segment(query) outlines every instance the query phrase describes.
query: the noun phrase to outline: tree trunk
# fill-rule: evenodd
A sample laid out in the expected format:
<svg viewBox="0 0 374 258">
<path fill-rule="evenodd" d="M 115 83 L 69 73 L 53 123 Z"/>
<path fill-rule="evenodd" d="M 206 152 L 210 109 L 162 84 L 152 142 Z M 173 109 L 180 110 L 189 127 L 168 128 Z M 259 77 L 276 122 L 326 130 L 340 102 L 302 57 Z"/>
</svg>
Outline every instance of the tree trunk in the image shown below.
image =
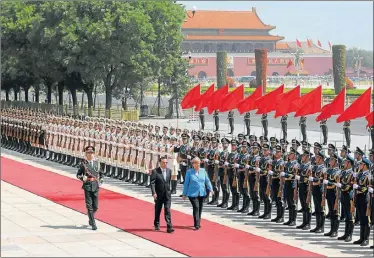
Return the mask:
<svg viewBox="0 0 374 258">
<path fill-rule="evenodd" d="M 110 111 L 112 104 L 112 89 L 110 85 L 107 85 L 105 88 L 106 95 L 105 112 L 105 116 L 108 118 L 112 117 L 111 116 Z"/>
<path fill-rule="evenodd" d="M 81 105 L 81 109 L 85 108 L 84 107 L 84 92 L 82 92 Z"/>
<path fill-rule="evenodd" d="M 25 102 L 29 102 L 29 88 L 24 88 L 25 100 Z"/>
<path fill-rule="evenodd" d="M 14 101 L 18 101 L 18 91 L 14 90 Z"/>
<path fill-rule="evenodd" d="M 39 103 L 40 97 L 40 90 L 39 86 L 35 86 L 37 87 L 34 87 L 35 95 L 35 102 L 38 103 Z"/>
<path fill-rule="evenodd" d="M 93 94 L 92 87 L 90 87 L 86 92 L 87 96 L 88 108 L 88 116 L 93 116 L 93 105 L 94 107 Z"/>
<path fill-rule="evenodd" d="M 97 94 L 97 87 L 95 84 L 94 89 L 94 93 L 93 108 L 97 107 L 96 106 L 96 102 Z"/>
<path fill-rule="evenodd" d="M 65 82 L 62 81 L 58 82 L 58 97 L 59 105 L 62 106 L 64 101 L 63 100 L 64 87 L 64 83 Z"/>
<path fill-rule="evenodd" d="M 6 90 L 5 95 L 6 93 L 6 101 L 10 101 L 9 90 Z"/>
<path fill-rule="evenodd" d="M 46 83 L 47 89 L 47 103 L 50 104 L 52 103 L 52 89 L 53 83 L 47 81 Z"/>
<path fill-rule="evenodd" d="M 161 100 L 161 80 L 162 79 L 158 78 L 158 105 L 157 112 L 158 116 L 160 116 Z"/>
<path fill-rule="evenodd" d="M 168 102 L 169 102 L 168 111 L 168 112 L 165 116 L 165 118 L 170 119 L 172 119 L 173 118 L 174 104 L 175 97 L 171 97 L 173 98 L 170 98 Z"/>
<path fill-rule="evenodd" d="M 77 93 L 75 88 L 71 89 L 70 90 L 72 98 L 73 106 L 73 115 L 76 116 L 77 116 L 79 112 L 78 113 L 78 108 Z"/>
</svg>

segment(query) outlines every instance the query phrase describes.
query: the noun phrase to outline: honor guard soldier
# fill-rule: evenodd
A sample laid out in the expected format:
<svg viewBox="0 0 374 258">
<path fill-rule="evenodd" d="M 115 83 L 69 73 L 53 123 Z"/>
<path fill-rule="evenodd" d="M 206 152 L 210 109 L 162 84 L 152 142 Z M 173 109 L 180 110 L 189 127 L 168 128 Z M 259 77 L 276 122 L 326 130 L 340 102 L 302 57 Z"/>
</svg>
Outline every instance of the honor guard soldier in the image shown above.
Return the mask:
<svg viewBox="0 0 374 258">
<path fill-rule="evenodd" d="M 228 117 L 230 130 L 229 134 L 233 134 L 234 132 L 234 111 L 232 110 L 230 110 L 228 114 Z"/>
<path fill-rule="evenodd" d="M 289 209 L 289 220 L 282 225 L 294 226 L 296 225 L 297 209 L 297 202 L 298 198 L 297 193 L 297 185 L 295 177 L 298 174 L 299 164 L 296 158 L 298 152 L 293 148 L 291 148 L 288 154 L 288 160 L 285 164 L 284 171 L 280 173 L 280 178 L 285 181 L 284 184 L 284 189 L 286 192 L 286 197 L 287 205 Z"/>
<path fill-rule="evenodd" d="M 354 214 L 353 193 L 353 187 L 352 189 L 353 181 L 353 173 L 354 159 L 352 155 L 348 154 L 345 158 L 343 162 L 344 166 L 342 169 L 339 180 L 340 182 L 336 183 L 336 187 L 340 188 L 341 196 L 341 201 L 342 209 L 344 213 L 345 221 L 345 232 L 343 236 L 338 237 L 338 240 L 344 240 L 345 242 L 349 242 L 352 240 L 352 236 L 354 227 L 354 217 L 353 219 Z M 353 209 L 353 212 L 350 211 Z"/>
<path fill-rule="evenodd" d="M 299 121 L 300 131 L 301 129 L 302 139 L 303 141 L 307 141 L 307 137 L 306 124 L 307 117 L 305 116 L 301 116 Z"/>
<path fill-rule="evenodd" d="M 244 120 L 246 128 L 246 136 L 249 136 L 250 134 L 250 125 L 251 121 L 250 116 L 250 112 L 246 112 L 244 116 Z"/>
<path fill-rule="evenodd" d="M 374 187 L 374 148 L 372 148 L 369 155 L 369 159 L 372 165 L 371 164 L 370 171 L 370 176 L 371 178 L 368 190 L 369 192 L 369 200 L 371 200 L 371 204 L 370 208 L 371 212 L 371 229 L 373 229 L 374 227 L 374 209 L 372 208 L 374 203 L 373 189 Z"/>
<path fill-rule="evenodd" d="M 320 127 L 322 131 L 323 137 L 323 145 L 327 145 L 328 138 L 328 134 L 327 119 L 323 119 L 325 120 L 321 120 L 320 123 Z"/>
<path fill-rule="evenodd" d="M 364 152 L 358 147 L 356 147 L 356 150 L 354 154 L 355 162 L 355 164 L 353 168 L 354 173 L 359 173 L 360 171 L 360 163 L 362 160 L 364 156 Z M 355 224 L 353 225 L 358 226 L 360 223 L 360 219 L 358 210 L 356 208 L 355 219 Z"/>
<path fill-rule="evenodd" d="M 247 213 L 248 213 L 250 200 L 249 196 L 248 177 L 248 171 L 247 171 L 249 167 L 248 162 L 249 162 L 248 143 L 245 141 L 243 141 L 240 146 L 241 148 L 240 152 L 238 156 L 238 160 L 234 167 L 237 169 L 238 183 L 238 188 L 240 193 L 243 197 L 243 203 L 242 208 L 238 210 L 238 212 Z"/>
<path fill-rule="evenodd" d="M 189 135 L 185 133 L 184 132 L 181 136 L 182 140 L 182 144 L 179 146 L 174 147 L 174 153 L 178 153 L 177 162 L 179 163 L 180 167 L 180 184 L 183 184 L 185 178 L 188 165 L 189 161 L 188 157 L 192 157 L 189 155 L 190 149 L 188 142 Z"/>
<path fill-rule="evenodd" d="M 270 165 L 271 161 L 270 151 L 270 147 L 267 143 L 262 146 L 262 152 L 263 154 L 261 158 L 259 163 L 260 175 L 260 190 L 259 188 L 260 199 L 263 200 L 264 204 L 264 211 L 263 215 L 260 215 L 259 218 L 266 219 L 270 219 L 271 217 L 271 210 L 272 206 L 271 205 L 270 194 L 271 190 L 270 188 L 271 182 L 269 182 L 268 173 L 268 166 Z"/>
<path fill-rule="evenodd" d="M 295 150 L 296 150 L 296 160 L 299 161 L 300 161 L 301 157 L 299 152 L 298 154 L 298 149 L 301 145 L 301 144 L 298 140 L 294 139 L 293 139 L 291 143 L 291 147 Z"/>
<path fill-rule="evenodd" d="M 266 137 L 268 136 L 268 123 L 267 114 L 262 114 L 261 121 L 261 122 L 263 129 L 263 136 Z"/>
<path fill-rule="evenodd" d="M 271 184 L 271 200 L 275 200 L 277 209 L 277 216 L 270 221 L 278 223 L 283 223 L 284 219 L 283 220 L 284 214 L 284 209 L 282 201 L 283 197 L 283 188 L 282 190 L 283 185 L 280 184 L 280 173 L 284 171 L 284 161 L 282 158 L 282 147 L 278 144 L 275 149 L 274 158 L 268 168 L 268 172 L 269 178 L 269 184 Z"/>
<path fill-rule="evenodd" d="M 252 211 L 248 213 L 248 215 L 257 216 L 259 216 L 260 204 L 259 196 L 260 178 L 260 161 L 261 159 L 260 152 L 262 148 L 260 144 L 256 142 L 254 144 L 253 142 L 251 154 L 249 158 L 248 179 L 250 197 L 251 197 L 253 203 L 253 207 Z M 251 200 L 248 200 L 248 206 L 250 201 Z"/>
<path fill-rule="evenodd" d="M 219 111 L 217 110 L 215 110 L 213 114 L 215 127 L 215 131 L 219 131 Z"/>
<path fill-rule="evenodd" d="M 315 142 L 313 146 L 313 154 L 315 155 L 311 156 L 311 164 L 313 167 L 316 163 L 316 160 L 315 162 L 317 154 L 322 150 L 322 145 L 320 143 L 316 142 Z"/>
<path fill-rule="evenodd" d="M 370 205 L 368 210 L 367 194 L 370 182 L 372 178 L 371 177 L 369 169 L 372 163 L 364 156 L 359 163 L 360 172 L 352 174 L 355 178 L 355 182 L 353 186 L 355 201 L 356 211 L 357 209 L 360 221 L 360 239 L 352 243 L 354 244 L 358 244 L 362 246 L 365 246 L 369 245 L 370 225 L 369 227 L 370 209 Z"/>
<path fill-rule="evenodd" d="M 311 201 L 311 187 L 309 190 L 308 177 L 312 170 L 310 159 L 311 159 L 311 154 L 308 150 L 304 150 L 303 155 L 302 153 L 301 163 L 298 170 L 298 174 L 294 176 L 297 181 L 298 179 L 299 193 L 299 197 L 301 204 L 302 209 L 301 210 L 303 214 L 303 223 L 295 228 L 305 230 L 310 230 L 312 212 Z M 309 204 L 307 201 L 309 198 Z"/>
<path fill-rule="evenodd" d="M 158 135 L 160 135 L 160 127 L 161 126 L 157 125 L 155 127 L 155 133 L 156 137 Z"/>
<path fill-rule="evenodd" d="M 76 177 L 83 182 L 82 189 L 84 189 L 86 206 L 88 214 L 89 220 L 89 224 L 95 231 L 97 228 L 95 221 L 95 214 L 98 208 L 98 200 L 99 186 L 102 184 L 103 180 L 102 181 L 103 175 L 99 171 L 99 167 L 97 162 L 94 158 L 95 147 L 89 146 L 85 147 L 86 158 L 81 164 L 78 170 Z"/>
<path fill-rule="evenodd" d="M 324 209 L 325 197 L 323 191 L 321 191 L 325 189 L 322 188 L 324 177 L 326 173 L 326 168 L 324 163 L 325 159 L 325 154 L 320 150 L 316 155 L 316 163 L 313 167 L 311 176 L 309 176 L 309 180 L 312 184 L 312 188 L 313 202 L 315 207 L 316 223 L 316 227 L 309 232 L 316 233 L 323 233 L 324 231 L 325 218 Z"/>
<path fill-rule="evenodd" d="M 282 139 L 287 140 L 287 123 L 288 115 L 285 115 L 281 117 L 281 125 L 283 137 Z"/>
<path fill-rule="evenodd" d="M 220 190 L 219 174 L 218 176 L 219 170 L 219 155 L 218 146 L 219 142 L 217 138 L 215 137 L 211 137 L 211 146 L 208 150 L 208 156 L 207 154 L 208 164 L 208 173 L 212 186 L 213 186 L 214 194 L 211 202 L 207 203 L 210 205 L 218 205 L 218 202 Z"/>
<path fill-rule="evenodd" d="M 347 143 L 347 147 L 350 148 L 351 138 L 351 129 L 350 131 L 351 120 L 346 120 L 348 121 L 345 121 L 343 125 L 343 129 L 345 137 L 346 143 Z"/>
<path fill-rule="evenodd" d="M 205 126 L 205 120 L 204 109 L 201 109 L 199 112 L 199 116 L 201 128 L 201 130 L 204 130 Z"/>
<path fill-rule="evenodd" d="M 218 168 L 219 180 L 222 191 L 222 203 L 217 205 L 217 207 L 226 208 L 228 207 L 228 203 L 230 195 L 228 177 L 228 164 L 229 151 L 228 149 L 230 142 L 227 138 L 222 138 L 221 141 L 222 147 L 223 149 L 219 154 L 218 160 L 215 161 L 217 162 L 218 161 Z"/>
<path fill-rule="evenodd" d="M 335 152 L 330 155 L 329 167 L 327 170 L 327 178 L 323 180 L 324 187 L 327 187 L 326 197 L 331 220 L 330 226 L 331 225 L 329 232 L 324 234 L 324 236 L 336 237 L 338 232 L 339 226 L 339 214 L 340 210 L 339 205 L 340 189 L 336 187 L 336 183 L 340 182 L 340 173 L 339 164 L 341 163 L 341 159 L 338 156 Z"/>
<path fill-rule="evenodd" d="M 226 209 L 231 210 L 238 210 L 239 202 L 239 195 L 238 182 L 236 172 L 236 165 L 238 157 L 239 154 L 237 149 L 239 144 L 238 140 L 233 139 L 232 141 L 231 139 L 231 151 L 229 154 L 227 165 L 226 162 L 225 165 L 227 166 L 229 183 L 231 194 L 232 192 L 232 205 Z"/>
</svg>

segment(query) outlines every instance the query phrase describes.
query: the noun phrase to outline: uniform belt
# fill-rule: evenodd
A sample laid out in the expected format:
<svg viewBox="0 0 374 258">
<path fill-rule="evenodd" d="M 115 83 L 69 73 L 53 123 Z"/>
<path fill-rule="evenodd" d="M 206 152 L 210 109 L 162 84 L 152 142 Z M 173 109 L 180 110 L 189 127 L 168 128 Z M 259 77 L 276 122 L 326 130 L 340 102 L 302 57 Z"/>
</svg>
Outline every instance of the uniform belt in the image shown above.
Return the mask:
<svg viewBox="0 0 374 258">
<path fill-rule="evenodd" d="M 89 182 L 95 181 L 98 179 L 94 177 L 90 177 L 92 178 L 87 178 L 86 182 L 87 181 L 91 181 Z"/>
</svg>

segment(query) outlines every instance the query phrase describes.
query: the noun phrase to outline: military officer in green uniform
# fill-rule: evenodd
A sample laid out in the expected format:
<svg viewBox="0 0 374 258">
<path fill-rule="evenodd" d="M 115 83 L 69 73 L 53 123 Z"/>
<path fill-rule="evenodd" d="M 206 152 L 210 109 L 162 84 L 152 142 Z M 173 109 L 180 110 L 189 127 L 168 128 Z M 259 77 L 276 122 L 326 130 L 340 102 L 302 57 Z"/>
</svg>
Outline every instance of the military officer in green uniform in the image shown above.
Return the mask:
<svg viewBox="0 0 374 258">
<path fill-rule="evenodd" d="M 204 111 L 202 108 L 199 112 L 199 117 L 201 126 L 201 130 L 204 130 L 205 126 L 205 118 Z"/>
<path fill-rule="evenodd" d="M 229 122 L 230 130 L 229 134 L 233 134 L 234 130 L 234 111 L 232 110 L 230 110 L 228 114 L 228 118 Z"/>
<path fill-rule="evenodd" d="M 250 116 L 250 112 L 246 112 L 244 117 L 244 121 L 246 126 L 246 136 L 249 136 L 250 134 L 250 121 L 251 123 Z"/>
<path fill-rule="evenodd" d="M 215 131 L 219 131 L 219 111 L 217 110 L 215 110 L 213 114 L 215 127 Z"/>
<path fill-rule="evenodd" d="M 345 121 L 343 125 L 343 129 L 345 137 L 346 142 L 347 144 L 347 148 L 350 148 L 351 138 L 351 133 L 350 126 L 351 122 L 352 121 L 349 120 Z"/>
<path fill-rule="evenodd" d="M 283 136 L 283 138 L 281 139 L 287 140 L 287 121 L 288 115 L 285 115 L 281 117 L 281 125 Z"/>
<path fill-rule="evenodd" d="M 320 123 L 320 127 L 322 131 L 323 137 L 323 145 L 327 145 L 328 138 L 328 134 L 327 119 L 323 119 L 325 120 L 321 120 Z"/>
<path fill-rule="evenodd" d="M 263 129 L 263 136 L 266 137 L 268 136 L 268 123 L 267 114 L 263 114 L 261 118 L 261 121 Z"/>
</svg>

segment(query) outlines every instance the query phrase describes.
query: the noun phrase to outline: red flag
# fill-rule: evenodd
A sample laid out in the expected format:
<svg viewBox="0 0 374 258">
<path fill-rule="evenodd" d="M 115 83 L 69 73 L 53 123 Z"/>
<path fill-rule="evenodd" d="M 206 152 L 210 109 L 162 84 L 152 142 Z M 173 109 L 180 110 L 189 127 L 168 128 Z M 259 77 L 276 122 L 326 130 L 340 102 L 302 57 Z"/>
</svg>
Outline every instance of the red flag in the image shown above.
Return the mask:
<svg viewBox="0 0 374 258">
<path fill-rule="evenodd" d="M 276 89 L 267 94 L 260 98 L 255 101 L 255 104 L 258 110 L 257 110 L 256 114 L 265 114 L 275 110 L 276 106 L 276 98 L 278 95 L 283 93 L 284 88 L 284 84 L 282 84 Z"/>
<path fill-rule="evenodd" d="M 199 111 L 205 107 L 207 106 L 207 102 L 210 98 L 210 97 L 214 91 L 214 84 L 213 84 L 206 90 L 208 91 L 204 92 L 196 102 L 195 107 L 195 111 Z"/>
<path fill-rule="evenodd" d="M 322 97 L 322 86 L 320 85 L 315 89 L 301 97 L 300 99 L 293 102 L 297 108 L 297 110 L 295 114 L 295 117 L 302 116 L 304 116 L 316 113 L 321 111 Z"/>
<path fill-rule="evenodd" d="M 294 101 L 300 98 L 300 85 L 298 85 L 298 86 L 291 90 L 285 93 L 278 95 L 276 99 L 276 110 L 274 118 L 285 115 L 292 112 L 294 112 L 298 109 L 293 105 L 293 101 Z"/>
<path fill-rule="evenodd" d="M 372 112 L 365 117 L 365 118 L 367 121 L 368 122 L 367 127 L 370 127 L 374 125 L 374 111 L 372 111 Z"/>
<path fill-rule="evenodd" d="M 181 103 L 181 107 L 182 109 L 186 109 L 193 108 L 200 97 L 200 84 L 197 85 L 187 92 L 183 99 Z"/>
<path fill-rule="evenodd" d="M 220 103 L 224 97 L 228 94 L 228 86 L 227 84 L 223 87 L 222 87 L 214 92 L 213 93 L 210 97 L 210 100 L 207 106 L 208 110 L 208 113 L 211 114 L 215 111 L 213 110 L 219 109 L 220 105 Z"/>
<path fill-rule="evenodd" d="M 312 47 L 311 40 L 307 39 L 307 43 L 309 48 L 311 48 Z"/>
<path fill-rule="evenodd" d="M 369 114 L 370 113 L 371 95 L 371 87 L 370 87 L 347 108 L 337 119 L 337 123 L 340 123 L 348 120 L 352 120 L 358 118 L 363 117 Z"/>
<path fill-rule="evenodd" d="M 244 85 L 242 84 L 234 90 L 225 96 L 222 100 L 219 108 L 220 112 L 225 112 L 230 110 L 235 109 L 238 103 L 243 100 L 244 94 Z"/>
<path fill-rule="evenodd" d="M 322 47 L 322 45 L 319 39 L 318 42 L 318 46 L 321 47 Z"/>
<path fill-rule="evenodd" d="M 237 106 L 237 110 L 242 114 L 246 112 L 248 112 L 255 109 L 256 108 L 255 101 L 263 95 L 262 90 L 262 86 L 258 86 L 253 93 L 243 100 L 238 103 Z"/>
<path fill-rule="evenodd" d="M 330 51 L 331 51 L 332 47 L 331 42 L 329 40 L 328 43 Z"/>
<path fill-rule="evenodd" d="M 292 66 L 293 64 L 293 62 L 291 58 L 288 62 L 287 67 L 288 68 Z"/>
<path fill-rule="evenodd" d="M 296 38 L 296 43 L 299 48 L 302 48 L 302 45 L 300 41 Z"/>
<path fill-rule="evenodd" d="M 332 102 L 323 106 L 321 113 L 317 116 L 316 121 L 318 122 L 322 120 L 330 118 L 333 115 L 339 115 L 343 113 L 344 111 L 345 106 L 346 88 L 342 88 L 344 89 L 336 96 Z"/>
</svg>

